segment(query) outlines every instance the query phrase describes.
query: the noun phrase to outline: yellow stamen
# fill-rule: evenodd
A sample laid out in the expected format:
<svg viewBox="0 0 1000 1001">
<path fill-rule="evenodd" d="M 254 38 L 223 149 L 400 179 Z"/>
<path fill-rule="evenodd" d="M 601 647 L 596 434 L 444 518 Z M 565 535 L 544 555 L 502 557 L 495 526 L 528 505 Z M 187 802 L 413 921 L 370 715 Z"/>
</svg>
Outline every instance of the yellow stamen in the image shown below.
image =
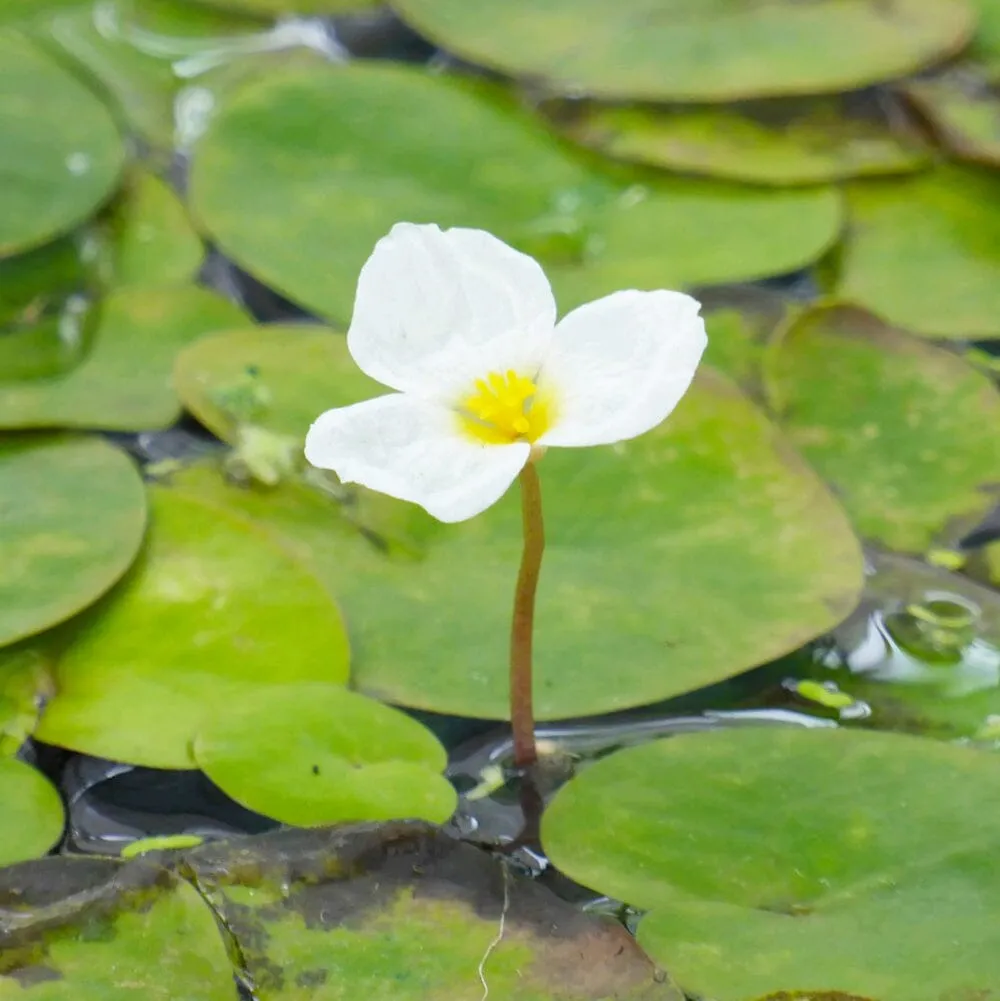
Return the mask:
<svg viewBox="0 0 1000 1001">
<path fill-rule="evenodd" d="M 551 426 L 552 412 L 551 400 L 541 398 L 538 388 L 533 380 L 519 374 L 514 369 L 503 372 L 491 372 L 483 379 L 476 380 L 473 392 L 461 400 L 458 409 L 462 430 L 479 441 L 494 444 L 500 444 L 518 441 L 534 442 Z"/>
</svg>

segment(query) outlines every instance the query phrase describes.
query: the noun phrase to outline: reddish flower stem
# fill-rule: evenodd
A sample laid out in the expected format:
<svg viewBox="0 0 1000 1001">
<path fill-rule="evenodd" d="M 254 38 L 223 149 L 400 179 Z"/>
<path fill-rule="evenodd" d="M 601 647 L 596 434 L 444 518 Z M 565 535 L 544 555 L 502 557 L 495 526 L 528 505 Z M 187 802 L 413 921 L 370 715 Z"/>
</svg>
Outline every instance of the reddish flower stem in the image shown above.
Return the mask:
<svg viewBox="0 0 1000 1001">
<path fill-rule="evenodd" d="M 524 547 L 516 585 L 510 647 L 510 703 L 514 750 L 514 765 L 519 768 L 527 768 L 537 761 L 534 727 L 532 676 L 532 649 L 535 600 L 545 542 L 539 477 L 534 461 L 529 460 L 520 474 Z"/>
</svg>

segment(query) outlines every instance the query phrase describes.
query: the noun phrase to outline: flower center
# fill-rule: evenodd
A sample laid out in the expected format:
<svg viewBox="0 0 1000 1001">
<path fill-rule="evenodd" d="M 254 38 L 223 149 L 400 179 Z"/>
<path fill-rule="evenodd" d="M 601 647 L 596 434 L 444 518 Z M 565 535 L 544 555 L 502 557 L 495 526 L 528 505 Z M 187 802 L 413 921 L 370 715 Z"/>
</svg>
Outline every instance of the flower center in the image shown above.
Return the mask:
<svg viewBox="0 0 1000 1001">
<path fill-rule="evenodd" d="M 495 444 L 523 441 L 534 442 L 550 425 L 551 405 L 539 399 L 538 388 L 534 381 L 509 369 L 506 373 L 493 372 L 475 382 L 475 391 L 460 401 L 459 409 L 463 430 L 479 441 Z"/>
</svg>

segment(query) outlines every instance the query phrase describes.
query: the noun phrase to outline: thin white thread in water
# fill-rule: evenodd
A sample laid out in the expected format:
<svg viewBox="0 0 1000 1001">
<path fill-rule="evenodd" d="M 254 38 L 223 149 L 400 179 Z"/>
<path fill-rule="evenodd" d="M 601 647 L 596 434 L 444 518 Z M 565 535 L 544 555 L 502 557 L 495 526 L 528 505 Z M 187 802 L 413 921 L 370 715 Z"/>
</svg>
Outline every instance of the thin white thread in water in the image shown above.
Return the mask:
<svg viewBox="0 0 1000 1001">
<path fill-rule="evenodd" d="M 498 931 L 496 935 L 489 944 L 479 964 L 478 971 L 479 978 L 483 988 L 483 992 L 480 1001 L 487 1001 L 490 992 L 488 983 L 485 974 L 485 966 L 494 951 L 504 937 L 506 920 L 510 902 L 510 894 L 509 873 L 507 863 L 501 863 L 503 876 L 503 902 Z"/>
</svg>

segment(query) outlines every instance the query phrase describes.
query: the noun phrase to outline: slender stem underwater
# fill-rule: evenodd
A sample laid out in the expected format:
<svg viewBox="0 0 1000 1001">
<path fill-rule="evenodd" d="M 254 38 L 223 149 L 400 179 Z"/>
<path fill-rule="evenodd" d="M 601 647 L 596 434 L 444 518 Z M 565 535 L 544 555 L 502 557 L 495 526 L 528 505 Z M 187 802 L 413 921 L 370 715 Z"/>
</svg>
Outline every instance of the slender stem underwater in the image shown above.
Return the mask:
<svg viewBox="0 0 1000 1001">
<path fill-rule="evenodd" d="M 520 473 L 524 546 L 516 585 L 510 647 L 510 704 L 515 767 L 527 768 L 537 761 L 533 704 L 532 653 L 535 600 L 545 542 L 539 477 L 535 463 L 531 459 Z"/>
</svg>

